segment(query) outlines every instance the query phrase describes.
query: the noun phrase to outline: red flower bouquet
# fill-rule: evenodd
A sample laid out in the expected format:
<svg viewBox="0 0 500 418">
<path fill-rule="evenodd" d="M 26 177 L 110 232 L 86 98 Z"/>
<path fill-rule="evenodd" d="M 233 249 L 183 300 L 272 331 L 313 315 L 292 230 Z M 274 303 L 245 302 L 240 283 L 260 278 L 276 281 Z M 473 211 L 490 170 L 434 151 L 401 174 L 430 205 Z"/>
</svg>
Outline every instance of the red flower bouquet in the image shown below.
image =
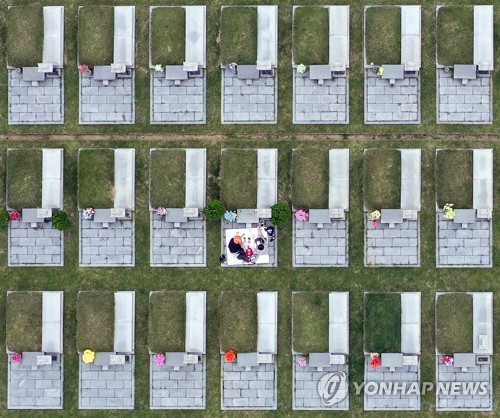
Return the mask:
<svg viewBox="0 0 500 418">
<path fill-rule="evenodd" d="M 20 219 L 20 215 L 19 212 L 15 211 L 13 211 L 9 213 L 9 217 L 11 221 L 16 221 Z"/>
<path fill-rule="evenodd" d="M 369 356 L 371 357 L 371 361 L 369 363 L 370 366 L 375 369 L 381 365 L 381 362 L 380 357 L 378 353 L 373 353 Z"/>
<path fill-rule="evenodd" d="M 227 362 L 232 363 L 235 361 L 236 357 L 236 352 L 232 349 L 229 350 L 229 351 L 225 353 L 224 357 Z"/>
</svg>

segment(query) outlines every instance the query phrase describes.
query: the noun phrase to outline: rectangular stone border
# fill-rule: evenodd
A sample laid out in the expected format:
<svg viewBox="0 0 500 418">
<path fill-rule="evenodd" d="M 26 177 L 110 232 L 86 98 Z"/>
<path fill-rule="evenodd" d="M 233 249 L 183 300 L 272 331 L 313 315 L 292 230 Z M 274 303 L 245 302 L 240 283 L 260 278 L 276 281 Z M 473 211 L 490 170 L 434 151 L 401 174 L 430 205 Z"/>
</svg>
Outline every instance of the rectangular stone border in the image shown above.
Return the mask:
<svg viewBox="0 0 500 418">
<path fill-rule="evenodd" d="M 8 121 L 8 125 L 63 125 L 65 122 L 65 92 L 64 85 L 65 87 L 64 78 L 64 69 L 61 69 L 60 86 L 61 84 L 61 104 L 60 102 L 61 110 L 61 121 L 57 122 L 41 122 L 37 121 L 33 122 L 12 122 L 10 119 L 10 109 L 11 91 L 10 78 L 11 68 L 8 68 L 7 73 L 8 71 L 8 80 L 7 84 L 8 88 L 8 116 L 7 114 Z"/>
<path fill-rule="evenodd" d="M 8 267 L 60 267 L 64 267 L 64 255 L 65 251 L 64 236 L 64 231 L 61 231 L 61 263 L 57 264 L 21 264 L 23 263 L 12 264 L 10 261 L 10 249 L 11 229 L 9 224 L 7 229 L 8 235 L 8 253 L 7 257 L 8 263 Z"/>
<path fill-rule="evenodd" d="M 240 407 L 230 408 L 224 407 L 223 396 L 224 398 L 224 353 L 220 353 L 220 406 L 222 411 L 234 411 L 245 410 L 249 411 L 268 410 L 276 411 L 278 408 L 278 363 L 277 359 L 278 355 L 276 353 L 274 356 L 275 361 L 274 362 L 275 369 L 274 376 L 274 396 L 275 402 L 274 406 L 270 407 Z"/>
<path fill-rule="evenodd" d="M 421 237 L 420 230 L 421 226 L 420 217 L 420 213 L 418 213 L 417 226 L 418 253 L 418 265 L 371 265 L 367 264 L 367 228 L 368 216 L 368 212 L 364 211 L 364 267 L 367 268 L 417 268 L 421 267 Z"/>
<path fill-rule="evenodd" d="M 81 106 L 82 108 L 81 97 L 82 97 L 81 92 L 82 88 L 81 84 L 83 75 L 79 74 L 79 82 L 78 80 L 79 86 L 78 96 L 79 104 L 78 108 L 79 114 L 79 122 L 78 120 L 79 125 L 134 125 L 136 118 L 136 111 L 135 106 L 136 108 L 135 87 L 135 68 L 131 69 L 132 74 L 131 79 L 132 77 L 132 104 L 131 102 L 132 108 L 132 122 L 123 122 L 117 123 L 116 121 L 104 122 L 83 122 L 82 117 Z M 80 6 L 81 8 L 86 6 Z"/>
<path fill-rule="evenodd" d="M 92 265 L 86 264 L 82 264 L 81 239 L 82 241 L 81 233 L 82 229 L 81 224 L 81 219 L 82 221 L 81 214 L 82 210 L 78 210 L 78 229 L 79 245 L 78 249 L 79 255 L 79 268 L 92 268 L 96 267 L 100 268 L 105 267 L 135 267 L 136 250 L 135 245 L 135 212 L 133 212 L 132 219 L 132 249 L 133 247 L 132 256 L 132 264 L 99 264 Z"/>
<path fill-rule="evenodd" d="M 435 255 L 436 259 L 436 263 L 435 267 L 438 268 L 493 268 L 493 244 L 494 240 L 493 233 L 493 219 L 490 219 L 489 225 L 490 225 L 489 231 L 490 233 L 490 244 L 489 249 L 490 265 L 470 265 L 466 264 L 460 265 L 443 265 L 439 264 L 439 218 L 440 212 L 437 207 L 437 202 L 436 204 L 436 208 L 435 223 L 436 229 L 435 239 L 436 251 Z"/>
<path fill-rule="evenodd" d="M 151 208 L 149 217 L 150 219 L 149 223 L 150 227 L 150 252 L 149 250 L 150 256 L 150 267 L 155 267 L 155 268 L 159 267 L 168 268 L 187 267 L 192 268 L 202 268 L 207 267 L 207 235 L 206 220 L 201 218 L 196 220 L 205 222 L 205 233 L 203 237 L 204 241 L 204 255 L 203 253 L 204 260 L 204 264 L 157 264 L 153 263 L 153 218 L 155 211 Z M 135 244 L 134 247 L 135 250 Z"/>
<path fill-rule="evenodd" d="M 308 267 L 315 268 L 323 267 L 332 268 L 344 268 L 349 267 L 349 215 L 347 212 L 345 219 L 346 225 L 346 239 L 345 237 L 346 242 L 345 246 L 346 250 L 345 255 L 346 261 L 344 265 L 338 265 L 334 264 L 330 265 L 316 265 L 308 264 L 306 265 L 296 264 L 295 259 L 295 253 L 296 249 L 295 244 L 296 237 L 295 236 L 295 223 L 297 222 L 295 216 L 293 216 L 292 225 L 292 267 L 295 268 L 310 268 Z M 366 241 L 366 235 L 365 237 L 365 243 Z"/>
<path fill-rule="evenodd" d="M 207 396 L 207 387 L 206 383 L 207 369 L 206 354 L 202 355 L 203 373 L 202 371 L 203 377 L 203 386 L 204 384 L 203 393 L 203 405 L 198 407 L 194 406 L 195 407 L 155 407 L 151 406 L 153 402 L 152 403 L 153 395 L 152 397 L 153 392 L 152 387 L 153 382 L 152 380 L 153 372 L 152 374 L 153 360 L 154 354 L 150 353 L 149 355 L 150 359 L 150 368 L 149 366 L 150 373 L 150 377 L 149 381 L 150 385 L 150 391 L 149 389 L 150 394 L 149 398 L 150 406 L 150 410 L 206 410 Z M 150 292 L 150 295 L 154 292 Z"/>
<path fill-rule="evenodd" d="M 82 379 L 81 378 L 82 371 L 81 368 L 82 362 L 80 358 L 80 354 L 78 354 L 78 410 L 131 410 L 135 409 L 135 354 L 128 354 L 131 358 L 131 372 L 132 382 L 131 386 L 132 398 L 132 406 L 128 407 L 100 407 L 102 406 L 94 407 L 90 406 L 82 407 L 81 402 L 81 392 L 83 388 L 81 386 Z"/>
</svg>

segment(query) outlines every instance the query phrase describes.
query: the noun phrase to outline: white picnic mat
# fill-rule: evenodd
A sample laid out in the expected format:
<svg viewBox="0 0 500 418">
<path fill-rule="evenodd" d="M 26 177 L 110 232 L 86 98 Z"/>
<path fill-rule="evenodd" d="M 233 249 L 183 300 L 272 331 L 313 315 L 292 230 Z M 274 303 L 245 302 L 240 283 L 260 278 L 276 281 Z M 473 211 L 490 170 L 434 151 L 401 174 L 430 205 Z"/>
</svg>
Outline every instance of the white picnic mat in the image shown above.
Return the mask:
<svg viewBox="0 0 500 418">
<path fill-rule="evenodd" d="M 237 265 L 246 264 L 244 261 L 237 258 L 237 254 L 233 254 L 228 250 L 228 246 L 231 239 L 238 235 L 240 235 L 244 241 L 249 239 L 250 245 L 255 251 L 256 246 L 255 244 L 255 240 L 258 236 L 258 228 L 243 228 L 239 229 L 225 229 L 226 237 L 226 257 L 228 265 Z M 261 254 L 256 257 L 255 264 L 269 264 L 269 254 Z"/>
</svg>

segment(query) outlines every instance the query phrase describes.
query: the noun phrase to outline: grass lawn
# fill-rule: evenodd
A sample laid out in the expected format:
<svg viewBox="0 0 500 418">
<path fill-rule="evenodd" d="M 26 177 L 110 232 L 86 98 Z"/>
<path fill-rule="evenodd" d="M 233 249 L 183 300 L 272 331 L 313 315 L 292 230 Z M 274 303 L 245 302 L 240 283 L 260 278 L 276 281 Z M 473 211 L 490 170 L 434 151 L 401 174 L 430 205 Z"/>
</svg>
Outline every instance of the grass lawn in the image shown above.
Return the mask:
<svg viewBox="0 0 500 418">
<path fill-rule="evenodd" d="M 257 150 L 253 149 L 227 149 L 222 151 L 220 167 L 220 190 L 221 198 L 228 210 L 243 209 L 253 209 L 257 207 Z"/>
<path fill-rule="evenodd" d="M 303 64 L 307 65 L 322 64 L 327 64 L 329 60 L 329 12 L 328 8 L 322 7 L 298 7 L 294 13 L 293 40 L 293 53 L 295 64 Z"/>
<path fill-rule="evenodd" d="M 379 210 L 383 208 L 389 209 L 396 208 L 400 208 L 401 204 L 400 198 L 401 192 L 401 152 L 397 149 L 366 149 L 364 155 L 364 205 L 368 211 Z"/>
<path fill-rule="evenodd" d="M 78 31 L 78 45 L 79 63 L 88 65 L 92 68 L 99 65 L 109 65 L 113 62 L 114 44 L 114 7 L 84 7 L 79 10 Z"/>
<path fill-rule="evenodd" d="M 473 300 L 472 295 L 463 293 L 452 293 L 439 296 L 437 300 L 436 315 L 436 342 L 438 351 L 443 354 L 464 353 L 472 352 L 473 346 Z"/>
<path fill-rule="evenodd" d="M 220 57 L 221 63 L 226 64 L 234 62 L 238 64 L 255 64 L 257 60 L 257 7 L 225 7 L 222 11 L 220 19 Z"/>
<path fill-rule="evenodd" d="M 292 299 L 293 339 L 293 350 L 298 353 L 307 354 L 313 352 L 328 352 L 329 346 L 329 299 L 328 292 L 298 292 L 293 294 Z"/>
<path fill-rule="evenodd" d="M 183 149 L 159 149 L 151 152 L 150 181 L 150 203 L 153 208 L 161 206 L 169 208 L 183 208 L 185 204 L 186 163 L 186 151 Z"/>
<path fill-rule="evenodd" d="M 78 293 L 77 308 L 77 319 L 76 342 L 78 352 L 83 352 L 86 348 L 96 352 L 109 352 L 113 351 L 114 345 L 114 311 L 115 307 L 114 298 L 114 292 L 106 291 L 87 291 Z"/>
<path fill-rule="evenodd" d="M 19 68 L 26 66 L 34 66 L 42 62 L 44 26 L 43 21 L 43 8 L 39 6 L 19 6 L 17 7 L 11 7 L 7 12 L 7 38 L 6 47 L 8 66 Z"/>
<path fill-rule="evenodd" d="M 78 204 L 79 208 L 93 207 L 94 208 L 112 208 L 114 205 L 114 149 L 83 149 L 79 151 L 78 174 Z"/>
<path fill-rule="evenodd" d="M 233 291 L 221 293 L 219 301 L 220 317 L 220 346 L 222 351 L 226 353 L 229 349 L 233 349 L 237 352 L 255 352 L 257 348 L 257 297 L 255 292 L 248 292 Z"/>
<path fill-rule="evenodd" d="M 437 60 L 439 64 L 449 66 L 457 64 L 473 64 L 474 15 L 472 6 L 449 6 L 441 7 L 438 12 L 436 33 L 437 37 Z"/>
<path fill-rule="evenodd" d="M 401 295 L 398 293 L 369 293 L 365 295 L 364 337 L 364 342 L 365 352 L 375 352 L 382 353 L 401 352 Z"/>
<path fill-rule="evenodd" d="M 365 21 L 366 26 L 365 39 L 366 61 L 369 64 L 379 65 L 386 64 L 401 64 L 401 11 L 400 7 L 394 6 L 388 6 L 386 7 L 370 7 L 366 10 Z"/>
<path fill-rule="evenodd" d="M 42 292 L 13 292 L 8 295 L 6 301 L 6 343 L 7 349 L 13 352 L 20 353 L 24 351 L 35 352 L 40 352 L 42 348 Z"/>
<path fill-rule="evenodd" d="M 293 207 L 297 209 L 324 208 L 328 208 L 329 196 L 329 153 L 323 149 L 307 150 L 295 149 L 293 151 L 291 164 L 292 178 L 292 201 Z"/>
<path fill-rule="evenodd" d="M 42 150 L 37 148 L 29 149 L 24 148 L 22 149 L 12 149 L 7 152 L 7 179 L 6 183 L 7 189 L 7 207 L 18 210 L 25 208 L 37 208 L 41 207 L 42 201 Z"/>
<path fill-rule="evenodd" d="M 455 209 L 461 209 L 472 208 L 473 202 L 473 150 L 439 150 L 436 154 L 436 195 L 439 208 L 443 208 L 446 203 L 450 203 L 454 204 Z"/>
<path fill-rule="evenodd" d="M 154 292 L 149 299 L 149 319 L 148 338 L 149 350 L 154 353 L 167 352 L 185 352 L 185 333 L 186 307 L 185 292 Z"/>
<path fill-rule="evenodd" d="M 181 65 L 185 60 L 185 9 L 181 7 L 157 7 L 151 11 L 152 27 L 151 49 L 152 65 L 158 64 L 167 65 Z"/>
</svg>

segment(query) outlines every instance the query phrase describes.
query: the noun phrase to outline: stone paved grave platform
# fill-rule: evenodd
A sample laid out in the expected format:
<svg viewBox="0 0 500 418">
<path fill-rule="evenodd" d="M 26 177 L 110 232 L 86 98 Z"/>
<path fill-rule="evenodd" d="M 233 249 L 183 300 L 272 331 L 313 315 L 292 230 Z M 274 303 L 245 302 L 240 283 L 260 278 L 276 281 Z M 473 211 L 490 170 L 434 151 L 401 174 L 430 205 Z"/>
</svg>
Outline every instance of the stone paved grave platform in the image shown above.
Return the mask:
<svg viewBox="0 0 500 418">
<path fill-rule="evenodd" d="M 444 365 L 440 362 L 443 356 L 438 355 L 436 358 L 436 386 L 443 385 L 443 390 L 438 391 L 436 398 L 436 409 L 439 411 L 468 411 L 476 410 L 491 411 L 493 406 L 492 397 L 492 377 L 493 373 L 491 364 L 480 365 L 473 368 L 469 368 L 463 373 L 461 368 Z M 445 388 L 454 382 L 461 382 L 465 385 L 487 383 L 483 386 L 487 389 L 487 393 L 465 394 L 465 391 L 459 390 L 461 394 L 452 395 L 451 392 L 446 392 Z"/>
<path fill-rule="evenodd" d="M 181 223 L 179 228 L 175 228 L 173 223 L 162 221 L 158 215 L 154 212 L 150 212 L 151 222 L 151 238 L 150 242 L 151 258 L 151 266 L 156 267 L 168 266 L 175 267 L 206 267 L 206 221 L 202 220 L 191 220 L 185 223 Z"/>
<path fill-rule="evenodd" d="M 81 267 L 133 267 L 135 264 L 135 224 L 134 220 L 124 220 L 109 224 L 109 228 L 103 228 L 101 224 L 88 220 L 82 219 L 80 213 L 80 257 L 79 261 Z"/>
<path fill-rule="evenodd" d="M 8 116 L 8 123 L 14 125 L 27 124 L 25 125 L 38 124 L 64 124 L 64 80 L 63 76 L 55 78 L 46 78 L 44 82 L 39 82 L 37 86 L 32 86 L 32 82 L 26 82 L 22 80 L 22 74 L 14 70 L 8 70 L 8 95 L 9 99 Z"/>
<path fill-rule="evenodd" d="M 103 86 L 102 81 L 97 81 L 92 78 L 80 75 L 80 91 L 79 124 L 135 124 L 135 72 L 132 72 L 132 78 L 119 78 L 113 81 L 110 81 L 108 86 Z"/>
<path fill-rule="evenodd" d="M 206 409 L 206 358 L 204 355 L 202 362 L 196 365 L 192 364 L 181 367 L 179 371 L 174 371 L 173 367 L 155 365 L 154 355 L 150 355 L 150 409 Z"/>
<path fill-rule="evenodd" d="M 9 266 L 64 266 L 64 233 L 54 228 L 51 223 L 39 223 L 37 229 L 31 228 L 30 224 L 24 223 L 20 221 L 10 221 L 8 229 L 8 251 L 9 255 L 8 262 Z"/>
<path fill-rule="evenodd" d="M 102 367 L 91 364 L 84 364 L 80 357 L 79 366 L 79 409 L 134 409 L 135 381 L 134 374 L 135 360 L 134 355 L 130 355 L 132 362 L 122 365 L 109 366 L 109 370 L 102 370 Z"/>
<path fill-rule="evenodd" d="M 328 224 L 324 224 L 322 229 L 318 229 L 316 224 L 298 221 L 293 217 L 294 233 L 293 260 L 293 267 L 348 267 L 348 221 L 335 220 Z"/>
<path fill-rule="evenodd" d="M 293 373 L 293 401 L 292 408 L 295 410 L 349 410 L 349 401 L 347 397 L 331 406 L 327 406 L 323 403 L 318 391 L 318 384 L 320 379 L 327 373 L 336 373 L 343 372 L 348 377 L 348 364 L 342 365 L 333 365 L 323 368 L 323 371 L 319 371 L 314 367 L 307 365 L 303 367 L 297 365 L 297 355 L 293 355 L 294 366 Z"/>
<path fill-rule="evenodd" d="M 420 390 L 420 365 L 397 367 L 394 372 L 389 371 L 389 368 L 380 366 L 374 369 L 368 364 L 371 360 L 369 355 L 365 355 L 365 382 L 374 382 L 380 386 L 382 382 L 386 384 L 390 387 L 390 385 L 409 388 L 414 385 Z M 402 389 L 391 394 L 386 394 L 382 390 L 370 395 L 366 389 L 364 392 L 364 410 L 420 410 L 420 395 L 414 390 L 407 393 L 402 393 Z"/>
<path fill-rule="evenodd" d="M 463 85 L 461 80 L 454 80 L 451 72 L 446 73 L 443 69 L 437 69 L 437 119 L 438 123 L 488 124 L 492 123 L 493 117 L 492 82 L 492 78 L 478 78 L 474 80 L 469 80 L 467 84 Z"/>
<path fill-rule="evenodd" d="M 232 265 L 230 266 L 226 263 L 222 263 L 221 267 L 239 268 L 252 267 L 276 267 L 278 259 L 277 256 L 277 245 L 278 235 L 279 231 L 275 227 L 275 240 L 271 242 L 268 238 L 269 264 L 250 264 Z M 226 229 L 244 229 L 246 228 L 245 224 L 235 222 L 221 221 L 221 254 L 225 255 L 227 251 L 226 240 Z M 255 224 L 254 227 L 258 227 Z"/>
<path fill-rule="evenodd" d="M 222 391 L 221 396 L 221 410 L 228 410 L 232 409 L 243 410 L 277 410 L 277 369 L 275 364 L 262 364 L 257 367 L 252 367 L 250 371 L 245 371 L 245 368 L 236 366 L 236 363 L 229 363 L 225 361 L 223 356 L 221 356 L 222 367 L 221 384 Z"/>
<path fill-rule="evenodd" d="M 436 218 L 437 228 L 437 255 L 436 266 L 449 268 L 454 267 L 460 268 L 467 267 L 492 267 L 492 249 L 493 233 L 491 220 L 476 220 L 475 224 L 470 224 L 464 229 L 459 225 L 450 220 L 445 220 L 439 213 Z"/>
<path fill-rule="evenodd" d="M 191 78 L 187 80 L 182 80 L 180 86 L 174 86 L 174 80 L 166 80 L 162 72 L 161 77 L 157 76 L 155 72 L 151 72 L 151 85 L 150 124 L 206 124 L 206 76 L 198 78 Z"/>
<path fill-rule="evenodd" d="M 63 381 L 64 377 L 63 368 L 63 359 L 61 355 L 61 362 L 54 361 L 51 365 L 42 366 L 38 366 L 36 370 L 31 370 L 31 366 L 24 366 L 20 363 L 12 362 L 9 355 L 8 368 L 8 388 L 7 409 L 63 409 Z"/>
<path fill-rule="evenodd" d="M 330 80 L 324 80 L 323 85 L 318 85 L 317 80 L 312 80 L 307 76 L 300 74 L 294 69 L 293 71 L 294 77 L 293 91 L 294 95 L 293 103 L 294 107 L 293 120 L 293 124 L 345 124 L 349 123 L 349 98 L 348 77 L 337 77 Z"/>
<path fill-rule="evenodd" d="M 369 68 L 365 73 L 365 124 L 420 124 L 420 78 L 406 78 L 402 80 L 396 80 L 393 86 L 389 85 L 389 80 L 380 78 Z"/>
<path fill-rule="evenodd" d="M 257 80 L 253 80 L 252 85 L 247 85 L 245 80 L 240 80 L 233 74 L 222 70 L 222 124 L 229 124 L 233 123 L 242 124 L 273 124 L 277 123 L 277 115 L 278 90 L 277 74 L 273 77 L 262 77 Z"/>
<path fill-rule="evenodd" d="M 389 228 L 388 224 L 381 224 L 380 222 L 376 228 L 373 227 L 372 222 L 369 218 L 368 212 L 365 216 L 365 266 L 376 267 L 384 266 L 401 267 L 420 267 L 420 222 L 413 220 L 406 220 L 401 224 L 396 224 L 394 228 Z"/>
</svg>

